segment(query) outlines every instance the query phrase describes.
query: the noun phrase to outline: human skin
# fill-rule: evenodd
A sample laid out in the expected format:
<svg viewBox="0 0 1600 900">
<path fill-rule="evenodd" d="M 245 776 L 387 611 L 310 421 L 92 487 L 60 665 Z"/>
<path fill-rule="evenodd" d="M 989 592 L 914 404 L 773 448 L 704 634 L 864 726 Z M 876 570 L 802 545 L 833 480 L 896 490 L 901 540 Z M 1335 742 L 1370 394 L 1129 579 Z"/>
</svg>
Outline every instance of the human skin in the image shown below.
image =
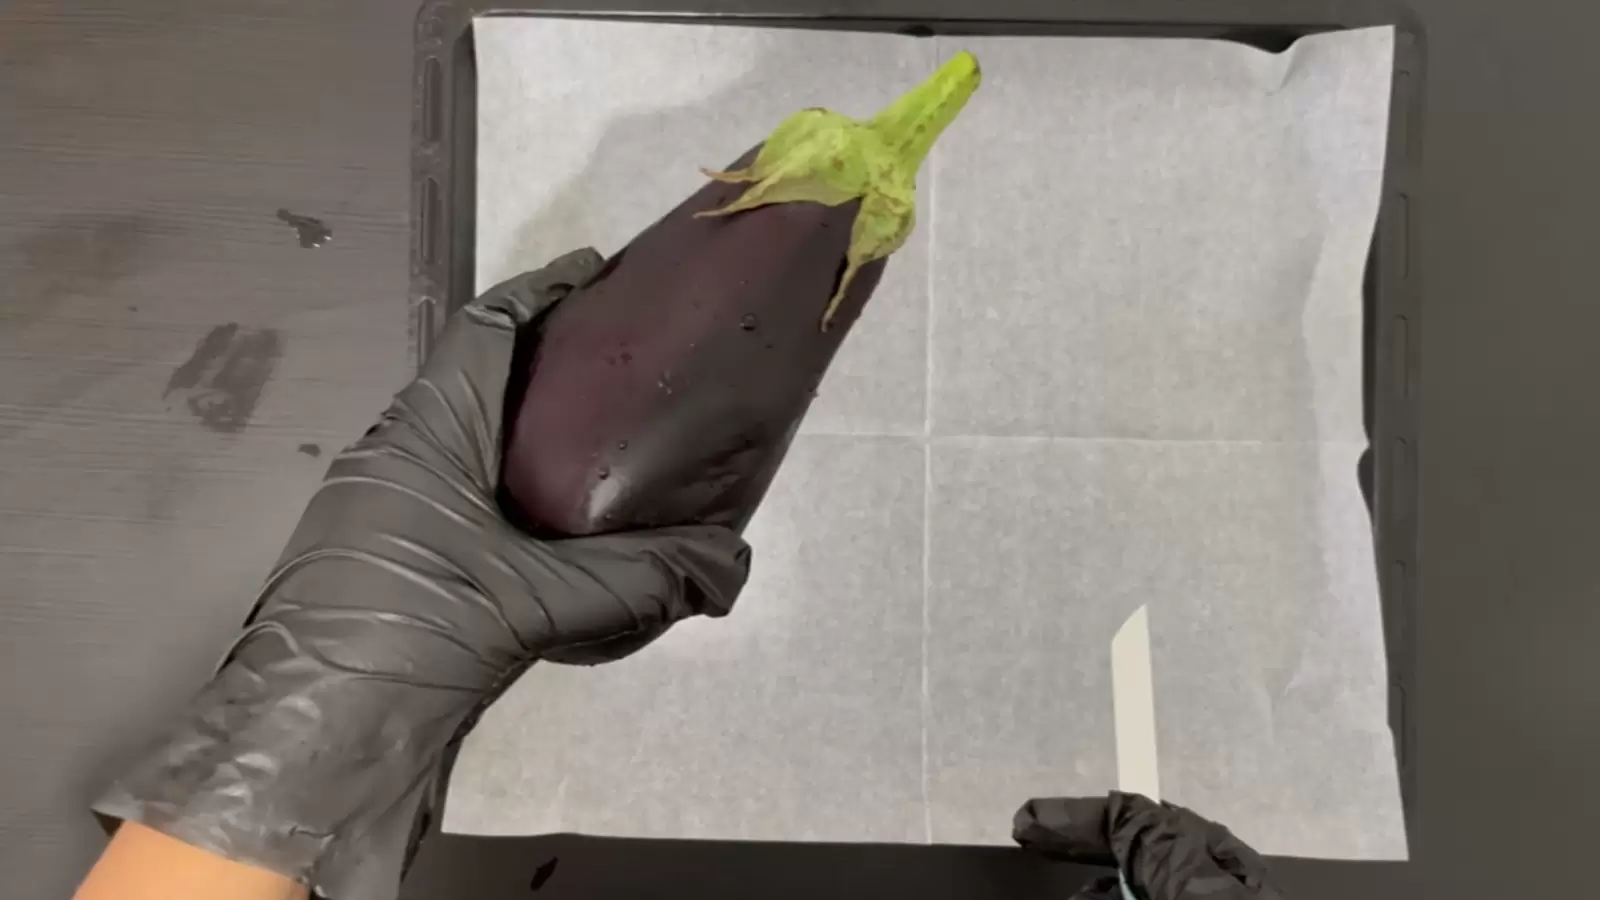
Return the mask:
<svg viewBox="0 0 1600 900">
<path fill-rule="evenodd" d="M 128 821 L 121 825 L 77 891 L 73 900 L 307 900 L 308 889 L 285 875 L 231 860 L 184 842 L 136 822 Z"/>
</svg>

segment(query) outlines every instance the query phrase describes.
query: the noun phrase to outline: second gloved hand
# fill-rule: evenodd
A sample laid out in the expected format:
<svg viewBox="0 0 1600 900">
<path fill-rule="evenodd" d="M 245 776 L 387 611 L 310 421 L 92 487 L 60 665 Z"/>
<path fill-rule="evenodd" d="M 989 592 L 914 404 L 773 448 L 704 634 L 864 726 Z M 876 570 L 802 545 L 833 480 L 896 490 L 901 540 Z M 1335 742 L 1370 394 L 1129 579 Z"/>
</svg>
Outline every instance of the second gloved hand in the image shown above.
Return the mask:
<svg viewBox="0 0 1600 900">
<path fill-rule="evenodd" d="M 1073 895 L 1072 900 L 1285 900 L 1273 881 L 1265 860 L 1226 828 L 1174 803 L 1159 803 L 1141 795 L 1112 791 L 1105 797 L 1033 799 L 1024 804 L 1014 817 L 1013 837 L 1023 848 L 1049 857 L 1083 864 L 1115 867 L 1118 874 L 1095 881 Z"/>
<path fill-rule="evenodd" d="M 376 426 L 335 460 L 264 588 L 245 630 L 176 728 L 129 768 L 95 807 L 106 815 L 138 821 L 192 844 L 299 879 L 334 900 L 393 897 L 406 849 L 442 774 L 442 761 L 487 702 L 536 659 L 601 659 L 641 644 L 683 616 L 726 614 L 748 575 L 748 547 L 727 529 L 688 527 L 560 541 L 534 541 L 504 520 L 496 504 L 506 387 L 517 331 L 600 267 L 599 255 L 585 250 L 496 287 L 455 316 L 418 379 L 401 392 Z"/>
</svg>

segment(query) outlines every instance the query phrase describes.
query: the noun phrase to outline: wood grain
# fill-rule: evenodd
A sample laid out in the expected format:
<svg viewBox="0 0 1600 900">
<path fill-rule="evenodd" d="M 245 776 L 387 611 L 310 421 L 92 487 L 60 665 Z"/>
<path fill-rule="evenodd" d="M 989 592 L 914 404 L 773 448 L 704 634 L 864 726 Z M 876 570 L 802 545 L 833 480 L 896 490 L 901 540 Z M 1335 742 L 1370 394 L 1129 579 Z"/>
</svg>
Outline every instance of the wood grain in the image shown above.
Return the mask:
<svg viewBox="0 0 1600 900">
<path fill-rule="evenodd" d="M 404 3 L 132 2 L 0 4 L 0 340 L 0 623 L 0 773 L 0 895 L 22 898 L 67 896 L 103 840 L 86 807 L 122 752 L 155 734 L 215 663 L 333 452 L 359 434 L 405 377 L 407 366 L 407 186 L 411 9 Z M 334 232 L 326 246 L 305 250 L 278 209 L 323 219 Z"/>
</svg>

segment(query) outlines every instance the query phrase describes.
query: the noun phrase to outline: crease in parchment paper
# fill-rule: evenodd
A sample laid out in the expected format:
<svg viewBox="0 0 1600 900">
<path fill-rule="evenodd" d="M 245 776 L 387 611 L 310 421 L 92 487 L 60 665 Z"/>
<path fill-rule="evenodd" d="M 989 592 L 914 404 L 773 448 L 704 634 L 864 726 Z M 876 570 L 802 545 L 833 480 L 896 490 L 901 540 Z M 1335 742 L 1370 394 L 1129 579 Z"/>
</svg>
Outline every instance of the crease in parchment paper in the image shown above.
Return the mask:
<svg viewBox="0 0 1600 900">
<path fill-rule="evenodd" d="M 569 831 L 639 837 L 1007 843 L 1012 810 L 1028 796 L 1101 793 L 1117 784 L 1109 651 L 1115 631 L 1139 605 L 1149 608 L 1161 792 L 1225 823 L 1264 852 L 1367 859 L 1404 857 L 1370 533 L 1353 468 L 1362 449 L 1360 285 L 1380 182 L 1392 31 L 1381 29 L 1306 38 L 1279 55 L 1216 42 L 1154 39 L 961 39 L 983 62 L 987 82 L 930 155 L 918 189 L 919 224 L 846 344 L 749 534 L 757 553 L 752 581 L 730 618 L 685 623 L 639 656 L 594 670 L 536 667 L 489 711 L 462 751 L 445 816 L 449 830 L 507 834 Z M 795 107 L 853 102 L 865 113 L 932 68 L 957 40 L 683 25 L 498 19 L 479 23 L 479 281 L 487 285 L 580 244 L 611 252 L 700 184 L 696 167 L 731 160 Z"/>
</svg>

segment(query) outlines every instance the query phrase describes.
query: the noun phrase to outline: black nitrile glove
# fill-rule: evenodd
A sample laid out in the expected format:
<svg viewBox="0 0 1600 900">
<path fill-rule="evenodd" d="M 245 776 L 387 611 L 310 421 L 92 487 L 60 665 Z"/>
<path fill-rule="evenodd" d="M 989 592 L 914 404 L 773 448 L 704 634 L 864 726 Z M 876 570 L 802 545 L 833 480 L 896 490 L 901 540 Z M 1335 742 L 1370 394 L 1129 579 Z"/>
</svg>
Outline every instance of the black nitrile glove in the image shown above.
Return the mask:
<svg viewBox="0 0 1600 900">
<path fill-rule="evenodd" d="M 1073 896 L 1075 900 L 1284 900 L 1283 893 L 1270 881 L 1264 859 L 1224 827 L 1180 806 L 1153 801 L 1141 795 L 1113 791 L 1106 798 L 1068 798 L 1034 799 L 1024 804 L 1015 815 L 1013 837 L 1023 848 L 1069 862 L 1116 867 L 1120 875 L 1097 880 Z"/>
<path fill-rule="evenodd" d="M 242 635 L 176 727 L 129 767 L 94 807 L 103 815 L 138 821 L 194 845 L 301 880 L 333 900 L 376 900 L 395 896 L 406 850 L 444 775 L 442 761 L 485 705 L 537 658 L 598 660 L 625 652 L 684 616 L 727 614 L 748 573 L 748 547 L 732 532 L 723 528 L 687 527 L 550 542 L 532 539 L 505 522 L 497 505 L 504 401 L 517 330 L 599 270 L 602 260 L 592 251 L 581 251 L 495 287 L 455 316 L 419 378 L 401 392 L 377 425 L 336 459 L 268 580 Z"/>
</svg>

